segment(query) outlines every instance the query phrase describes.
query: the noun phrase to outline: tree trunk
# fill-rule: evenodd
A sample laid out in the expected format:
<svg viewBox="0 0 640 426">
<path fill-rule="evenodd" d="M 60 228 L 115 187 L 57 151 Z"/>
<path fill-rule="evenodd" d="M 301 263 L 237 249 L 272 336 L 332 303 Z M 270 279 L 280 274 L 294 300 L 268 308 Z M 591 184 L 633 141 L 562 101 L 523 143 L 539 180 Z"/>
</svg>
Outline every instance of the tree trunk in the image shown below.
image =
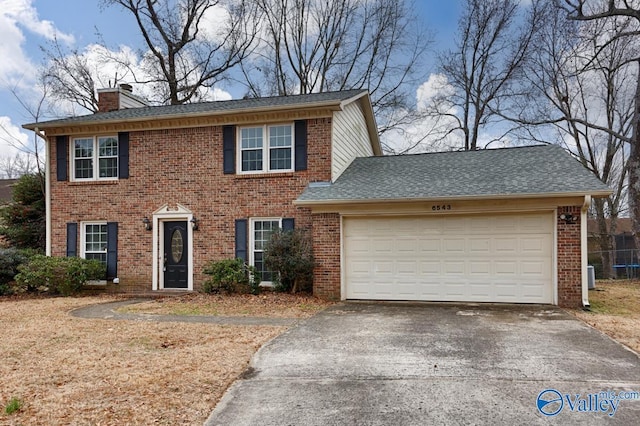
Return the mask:
<svg viewBox="0 0 640 426">
<path fill-rule="evenodd" d="M 640 75 L 638 78 L 634 101 L 635 107 L 633 122 L 633 134 L 630 146 L 628 177 L 628 191 L 630 215 L 632 225 L 631 229 L 635 244 L 636 249 L 640 249 Z"/>
</svg>

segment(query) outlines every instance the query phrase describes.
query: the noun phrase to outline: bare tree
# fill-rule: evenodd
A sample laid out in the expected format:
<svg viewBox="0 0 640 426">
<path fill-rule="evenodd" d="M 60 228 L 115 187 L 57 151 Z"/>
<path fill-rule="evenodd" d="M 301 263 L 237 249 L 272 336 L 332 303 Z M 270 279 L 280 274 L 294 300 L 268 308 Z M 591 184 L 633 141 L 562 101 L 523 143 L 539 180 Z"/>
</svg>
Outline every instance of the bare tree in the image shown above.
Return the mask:
<svg viewBox="0 0 640 426">
<path fill-rule="evenodd" d="M 116 87 L 121 80 L 126 81 L 126 77 L 134 78 L 129 71 L 132 65 L 122 57 L 114 61 L 115 54 L 102 46 L 96 46 L 100 51 L 97 57 L 90 57 L 89 52 L 82 52 L 76 49 L 70 49 L 64 46 L 56 37 L 47 48 L 42 48 L 45 57 L 46 65 L 40 70 L 41 78 L 45 80 L 53 99 L 65 101 L 73 106 L 79 106 L 83 109 L 94 113 L 98 111 L 97 89 L 107 87 Z M 108 74 L 103 70 L 114 68 L 115 64 L 115 71 L 113 75 Z"/>
<path fill-rule="evenodd" d="M 412 120 L 411 113 L 416 93 L 411 93 L 414 84 L 424 77 L 422 61 L 430 40 L 414 19 L 414 14 L 403 0 L 352 0 L 332 1 L 310 0 L 255 0 L 260 9 L 263 25 L 260 42 L 254 56 L 241 64 L 244 80 L 250 96 L 285 95 L 365 88 L 369 90 L 382 133 L 398 125 Z M 406 112 L 401 115 L 392 114 L 399 108 Z"/>
<path fill-rule="evenodd" d="M 23 152 L 19 152 L 11 156 L 0 157 L 0 178 L 5 179 L 16 179 L 26 174 L 33 173 L 36 171 L 36 165 L 32 155 Z"/>
<path fill-rule="evenodd" d="M 2 161 L 5 165 L 13 170 L 12 173 L 37 171 L 38 176 L 44 177 L 45 163 L 46 160 L 45 155 L 44 140 L 38 135 L 34 133 L 32 141 L 25 142 L 0 124 L 0 139 L 18 151 L 15 158 L 10 158 Z M 48 107 L 47 100 L 49 92 L 49 87 L 44 79 L 41 78 L 37 83 L 37 90 L 41 96 L 34 102 L 26 101 L 32 97 L 23 96 L 16 87 L 11 88 L 10 91 L 14 97 L 31 118 L 36 122 L 40 119 Z M 44 180 L 42 183 L 42 192 L 45 193 Z"/>
<path fill-rule="evenodd" d="M 532 42 L 540 26 L 540 1 L 534 0 L 529 6 L 521 6 L 519 0 L 466 0 L 463 13 L 459 21 L 459 32 L 454 49 L 442 54 L 439 58 L 441 72 L 447 77 L 448 83 L 453 89 L 453 94 L 441 99 L 434 99 L 430 114 L 436 116 L 447 116 L 453 119 L 455 126 L 449 129 L 449 133 L 461 133 L 464 140 L 464 150 L 474 150 L 480 148 L 479 139 L 481 130 L 490 126 L 501 129 L 505 132 L 497 140 L 509 133 L 509 128 L 504 129 L 505 121 L 502 117 L 517 97 L 521 95 L 523 70 L 534 48 Z"/>
<path fill-rule="evenodd" d="M 258 30 L 255 3 L 248 0 L 180 0 L 176 1 L 164 0 L 103 0 L 105 4 L 121 6 L 133 15 L 149 52 L 142 55 L 147 77 L 135 75 L 136 82 L 153 84 L 162 96 L 161 103 L 182 104 L 198 100 L 204 96 L 203 89 L 212 87 L 223 79 L 228 70 L 239 64 L 249 53 Z M 223 16 L 223 24 L 216 28 L 211 28 L 214 24 L 207 22 L 206 18 L 211 18 L 211 13 Z M 210 26 L 205 34 L 205 25 Z"/>
<path fill-rule="evenodd" d="M 628 198 L 632 229 L 636 247 L 640 247 L 640 74 L 638 70 L 640 66 L 640 57 L 637 53 L 638 38 L 640 37 L 640 7 L 635 2 L 610 0 L 604 1 L 570 0 L 564 0 L 561 4 L 567 12 L 570 19 L 578 21 L 594 21 L 603 20 L 609 22 L 619 19 L 627 19 L 633 23 L 616 27 L 615 23 L 611 27 L 613 31 L 602 39 L 595 57 L 600 56 L 606 47 L 621 40 L 631 50 L 629 62 L 635 62 L 635 85 L 633 93 L 633 114 L 631 120 L 632 131 L 630 138 L 619 134 L 613 129 L 591 123 L 581 123 L 592 128 L 607 132 L 626 141 L 629 145 L 628 174 Z"/>
<path fill-rule="evenodd" d="M 608 197 L 594 200 L 592 210 L 598 228 L 595 237 L 600 249 L 604 277 L 616 277 L 613 269 L 615 245 L 614 235 L 618 216 L 624 211 L 626 198 L 627 154 L 624 148 L 632 133 L 633 103 L 633 91 L 637 71 L 633 59 L 629 54 L 626 44 L 619 40 L 607 44 L 603 49 L 600 45 L 603 35 L 612 30 L 610 23 L 595 21 L 576 26 L 564 19 L 557 12 L 548 20 L 549 28 L 543 32 L 547 35 L 539 39 L 535 64 L 527 75 L 539 78 L 538 83 L 543 89 L 548 106 L 552 109 L 550 121 L 560 133 L 560 139 L 569 151 L 586 167 L 615 191 Z M 610 129 L 611 133 L 592 127 L 596 125 Z M 617 22 L 614 27 L 620 28 L 626 22 Z"/>
<path fill-rule="evenodd" d="M 42 73 L 51 88 L 51 95 L 59 101 L 71 103 L 91 112 L 98 112 L 97 89 L 105 87 L 116 87 L 120 82 L 139 83 L 151 88 L 147 92 L 153 95 L 147 100 L 159 104 L 180 104 L 208 99 L 208 90 L 227 77 L 227 72 L 233 68 L 249 54 L 258 30 L 256 8 L 252 1 L 243 0 L 101 0 L 105 6 L 119 6 L 132 15 L 139 28 L 145 47 L 137 51 L 111 51 L 101 36 L 98 43 L 82 51 L 65 47 L 56 39 L 44 50 L 46 63 Z"/>
</svg>

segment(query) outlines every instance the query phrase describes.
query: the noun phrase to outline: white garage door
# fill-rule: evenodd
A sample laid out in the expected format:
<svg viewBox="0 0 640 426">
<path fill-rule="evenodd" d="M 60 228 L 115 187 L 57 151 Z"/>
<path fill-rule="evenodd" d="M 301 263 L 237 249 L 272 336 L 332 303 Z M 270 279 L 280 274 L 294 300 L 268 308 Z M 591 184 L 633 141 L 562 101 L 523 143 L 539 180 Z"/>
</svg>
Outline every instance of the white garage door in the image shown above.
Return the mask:
<svg viewBox="0 0 640 426">
<path fill-rule="evenodd" d="M 553 214 L 530 214 L 477 216 L 344 218 L 343 233 L 346 299 L 488 302 L 533 303 L 553 303 L 552 275 L 553 241 Z"/>
</svg>

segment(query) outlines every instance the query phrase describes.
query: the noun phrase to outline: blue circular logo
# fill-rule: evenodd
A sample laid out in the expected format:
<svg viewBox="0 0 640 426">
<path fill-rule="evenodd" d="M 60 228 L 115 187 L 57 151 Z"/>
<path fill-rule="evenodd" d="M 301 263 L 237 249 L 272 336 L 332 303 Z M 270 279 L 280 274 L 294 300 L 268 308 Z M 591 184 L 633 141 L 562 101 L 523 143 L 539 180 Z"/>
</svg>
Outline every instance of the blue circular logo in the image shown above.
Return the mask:
<svg viewBox="0 0 640 426">
<path fill-rule="evenodd" d="M 548 416 L 554 416 L 561 412 L 564 404 L 562 396 L 557 390 L 553 389 L 548 389 L 541 391 L 537 398 L 537 408 L 543 415 Z"/>
</svg>

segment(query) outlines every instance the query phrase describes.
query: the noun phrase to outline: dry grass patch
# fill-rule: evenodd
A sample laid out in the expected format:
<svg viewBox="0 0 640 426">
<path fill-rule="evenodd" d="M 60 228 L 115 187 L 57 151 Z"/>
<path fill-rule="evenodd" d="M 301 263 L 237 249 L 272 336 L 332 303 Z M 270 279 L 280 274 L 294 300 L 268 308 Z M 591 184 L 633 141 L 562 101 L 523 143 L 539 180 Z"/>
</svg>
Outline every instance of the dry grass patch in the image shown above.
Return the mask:
<svg viewBox="0 0 640 426">
<path fill-rule="evenodd" d="M 625 281 L 598 281 L 595 289 L 589 291 L 590 312 L 580 311 L 573 311 L 575 315 L 584 321 L 638 352 L 640 352 L 640 281 Z"/>
<path fill-rule="evenodd" d="M 333 304 L 312 296 L 271 292 L 266 292 L 259 295 L 237 294 L 221 295 L 194 293 L 176 297 L 169 297 L 131 305 L 121 308 L 120 312 L 170 315 L 201 315 L 224 316 L 266 317 L 289 318 L 307 318 Z"/>
<path fill-rule="evenodd" d="M 284 331 L 285 327 L 251 326 L 227 326 L 204 324 L 166 323 L 81 319 L 69 316 L 69 311 L 78 307 L 117 300 L 109 297 L 87 297 L 83 298 L 0 299 L 0 322 L 4 328 L 0 343 L 0 424 L 15 425 L 137 425 L 151 425 L 202 424 L 226 389 L 246 367 L 251 356 L 264 343 Z M 5 414 L 5 406 L 16 400 L 20 402 L 20 408 L 11 414 Z"/>
</svg>

